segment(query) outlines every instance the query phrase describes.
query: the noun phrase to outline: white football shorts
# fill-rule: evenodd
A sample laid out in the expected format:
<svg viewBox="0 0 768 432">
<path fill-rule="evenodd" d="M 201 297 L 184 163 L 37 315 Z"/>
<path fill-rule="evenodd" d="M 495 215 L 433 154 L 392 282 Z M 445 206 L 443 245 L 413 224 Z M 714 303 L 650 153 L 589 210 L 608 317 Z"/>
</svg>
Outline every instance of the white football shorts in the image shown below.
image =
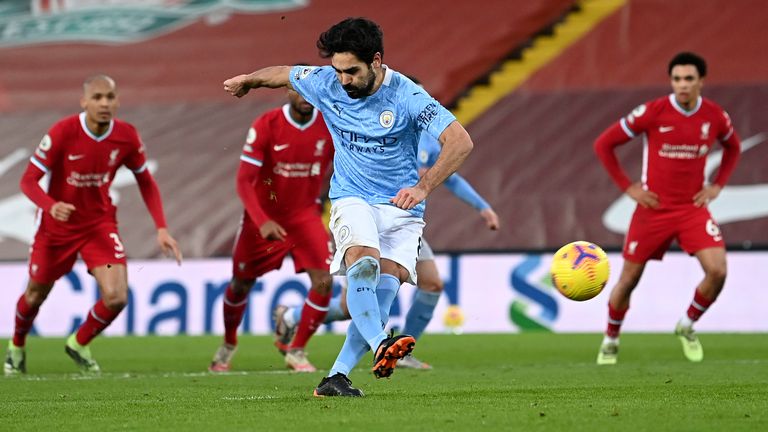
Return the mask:
<svg viewBox="0 0 768 432">
<path fill-rule="evenodd" d="M 365 246 L 379 250 L 381 258 L 393 261 L 404 267 L 409 273 L 409 283 L 416 285 L 416 274 L 415 267 L 419 253 L 420 238 L 425 224 L 422 218 L 414 216 L 407 211 L 393 205 L 381 204 L 372 205 L 359 198 L 350 197 L 337 200 L 332 204 L 329 226 L 335 240 L 336 250 L 330 268 L 331 273 L 335 275 L 346 275 L 346 265 L 344 257 L 348 248 L 352 246 Z"/>
<path fill-rule="evenodd" d="M 418 257 L 418 261 L 427 261 L 435 259 L 434 253 L 427 241 L 422 236 L 421 243 Z"/>
</svg>

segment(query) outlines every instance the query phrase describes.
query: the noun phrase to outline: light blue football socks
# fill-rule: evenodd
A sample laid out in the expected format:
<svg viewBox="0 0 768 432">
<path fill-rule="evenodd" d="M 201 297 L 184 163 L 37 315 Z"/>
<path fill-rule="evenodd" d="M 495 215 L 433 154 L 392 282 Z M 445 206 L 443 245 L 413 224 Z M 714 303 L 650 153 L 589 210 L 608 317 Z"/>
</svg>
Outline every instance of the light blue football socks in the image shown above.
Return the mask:
<svg viewBox="0 0 768 432">
<path fill-rule="evenodd" d="M 400 283 L 399 279 L 392 275 L 384 274 L 380 276 L 378 285 L 376 288 L 376 296 L 380 315 L 379 330 L 382 336 L 375 345 L 369 345 L 358 329 L 354 321 L 349 325 L 345 342 L 335 362 L 328 375 L 329 377 L 339 373 L 346 375 L 353 369 L 371 347 L 375 350 L 386 337 L 382 330 L 386 324 L 389 318 L 389 312 L 399 289 Z M 352 285 L 349 284 L 348 293 Z"/>
<path fill-rule="evenodd" d="M 377 286 L 376 293 L 381 319 L 381 325 L 382 329 L 385 327 L 388 321 L 391 307 L 396 297 L 401 284 L 398 278 L 389 274 L 381 274 L 379 282 Z"/>
<path fill-rule="evenodd" d="M 332 367 L 327 376 L 330 377 L 337 373 L 341 373 L 347 376 L 354 367 L 369 350 L 368 344 L 358 330 L 354 322 L 350 322 L 347 332 L 345 341 Z"/>
<path fill-rule="evenodd" d="M 402 333 L 413 336 L 416 340 L 420 337 L 432 318 L 437 304 L 440 298 L 441 292 L 429 292 L 421 289 L 417 289 L 414 295 L 413 302 L 407 314 L 405 323 Z"/>
<path fill-rule="evenodd" d="M 346 297 L 348 309 L 352 320 L 361 335 L 374 350 L 386 336 L 381 326 L 381 317 L 376 292 L 380 277 L 380 270 L 379 263 L 374 257 L 364 256 L 351 265 L 346 271 L 348 284 Z"/>
</svg>

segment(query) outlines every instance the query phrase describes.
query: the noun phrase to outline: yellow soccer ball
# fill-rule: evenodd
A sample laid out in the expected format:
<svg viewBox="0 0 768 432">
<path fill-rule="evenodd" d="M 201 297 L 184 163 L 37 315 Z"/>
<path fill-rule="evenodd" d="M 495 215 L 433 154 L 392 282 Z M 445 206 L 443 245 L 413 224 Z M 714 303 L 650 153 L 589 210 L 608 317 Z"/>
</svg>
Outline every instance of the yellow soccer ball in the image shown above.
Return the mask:
<svg viewBox="0 0 768 432">
<path fill-rule="evenodd" d="M 563 246 L 554 254 L 550 270 L 553 284 L 561 294 L 570 299 L 577 301 L 585 301 L 598 295 L 606 285 L 609 275 L 609 263 L 606 253 L 598 246 L 592 243 L 584 241 L 576 241 Z"/>
<path fill-rule="evenodd" d="M 465 320 L 464 315 L 461 309 L 458 305 L 450 305 L 446 310 L 443 317 L 443 322 L 445 327 L 450 331 L 455 334 L 460 334 Z"/>
</svg>

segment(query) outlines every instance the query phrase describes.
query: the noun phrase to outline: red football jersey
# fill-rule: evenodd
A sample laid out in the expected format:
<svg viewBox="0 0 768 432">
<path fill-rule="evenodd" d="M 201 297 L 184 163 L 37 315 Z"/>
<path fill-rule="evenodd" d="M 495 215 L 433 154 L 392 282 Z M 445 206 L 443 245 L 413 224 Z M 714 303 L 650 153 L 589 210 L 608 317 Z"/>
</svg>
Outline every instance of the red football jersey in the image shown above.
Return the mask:
<svg viewBox="0 0 768 432">
<path fill-rule="evenodd" d="M 270 218 L 280 221 L 307 210 L 317 210 L 316 203 L 328 168 L 333 158 L 333 148 L 332 139 L 319 111 L 315 110 L 310 121 L 302 125 L 294 121 L 290 116 L 288 103 L 281 108 L 270 110 L 255 120 L 248 132 L 240 160 L 260 167 L 259 178 L 256 188 L 260 206 Z"/>
<path fill-rule="evenodd" d="M 134 127 L 128 123 L 113 118 L 107 132 L 101 136 L 96 136 L 87 128 L 84 113 L 66 118 L 54 124 L 42 140 L 31 159 L 31 163 L 49 175 L 48 195 L 56 201 L 63 201 L 74 205 L 76 209 L 67 222 L 56 221 L 48 212 L 42 212 L 41 228 L 49 232 L 64 234 L 83 230 L 106 221 L 116 222 L 116 210 L 109 195 L 109 188 L 119 167 L 123 165 L 135 172 L 140 172 L 147 168 L 143 145 Z"/>
<path fill-rule="evenodd" d="M 636 107 L 629 115 L 620 120 L 620 126 L 629 137 L 644 134 L 644 149 L 641 181 L 646 189 L 658 194 L 661 205 L 691 204 L 693 196 L 703 188 L 706 158 L 716 141 L 724 142 L 737 139 L 728 114 L 720 107 L 710 100 L 699 97 L 695 108 L 690 111 L 684 110 L 676 103 L 674 93 Z"/>
</svg>

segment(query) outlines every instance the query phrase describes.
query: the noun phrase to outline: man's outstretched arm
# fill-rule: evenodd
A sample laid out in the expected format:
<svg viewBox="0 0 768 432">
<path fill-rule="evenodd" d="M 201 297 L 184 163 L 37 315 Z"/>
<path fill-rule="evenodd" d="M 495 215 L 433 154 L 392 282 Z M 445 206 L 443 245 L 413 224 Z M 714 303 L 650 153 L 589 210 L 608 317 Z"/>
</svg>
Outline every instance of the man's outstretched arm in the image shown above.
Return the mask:
<svg viewBox="0 0 768 432">
<path fill-rule="evenodd" d="M 248 74 L 238 75 L 223 82 L 224 90 L 234 96 L 241 97 L 248 93 L 250 89 L 263 87 L 270 88 L 276 88 L 285 87 L 292 90 L 293 89 L 290 83 L 290 66 L 270 66 Z"/>
</svg>

